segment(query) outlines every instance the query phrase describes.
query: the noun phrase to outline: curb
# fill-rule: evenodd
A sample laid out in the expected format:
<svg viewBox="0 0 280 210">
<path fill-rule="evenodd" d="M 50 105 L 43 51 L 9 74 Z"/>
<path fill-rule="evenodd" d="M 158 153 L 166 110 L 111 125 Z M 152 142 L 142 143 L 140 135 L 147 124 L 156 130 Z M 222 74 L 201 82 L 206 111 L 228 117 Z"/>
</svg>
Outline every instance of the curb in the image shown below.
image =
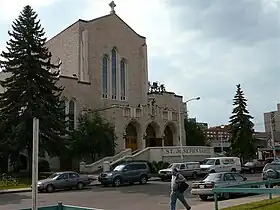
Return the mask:
<svg viewBox="0 0 280 210">
<path fill-rule="evenodd" d="M 31 192 L 32 191 L 31 188 L 24 188 L 22 189 L 14 189 L 0 190 L 0 194 L 4 194 L 17 193 Z"/>
</svg>

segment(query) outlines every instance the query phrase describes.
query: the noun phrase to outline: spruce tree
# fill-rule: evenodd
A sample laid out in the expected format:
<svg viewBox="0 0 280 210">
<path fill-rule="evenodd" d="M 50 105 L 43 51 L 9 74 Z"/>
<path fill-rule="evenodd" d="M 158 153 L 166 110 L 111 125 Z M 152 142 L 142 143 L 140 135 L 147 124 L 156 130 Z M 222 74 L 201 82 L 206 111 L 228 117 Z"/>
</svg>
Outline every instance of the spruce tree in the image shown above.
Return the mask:
<svg viewBox="0 0 280 210">
<path fill-rule="evenodd" d="M 7 44 L 6 50 L 1 53 L 0 66 L 7 77 L 1 84 L 5 91 L 0 94 L 0 128 L 1 146 L 4 146 L 10 152 L 26 150 L 28 154 L 28 158 L 29 166 L 31 166 L 32 156 L 33 122 L 34 117 L 38 118 L 40 122 L 40 136 L 39 146 L 41 151 L 46 151 L 51 155 L 58 155 L 63 145 L 63 135 L 65 132 L 65 122 L 64 103 L 59 99 L 64 89 L 57 85 L 59 78 L 59 64 L 56 65 L 51 63 L 51 54 L 45 46 L 46 42 L 45 34 L 35 11 L 29 6 L 25 6 L 18 18 L 13 22 L 12 27 L 13 30 L 8 32 L 10 38 Z M 30 173 L 33 169 L 29 167 Z"/>
<path fill-rule="evenodd" d="M 233 107 L 232 115 L 230 118 L 230 131 L 229 131 L 231 135 L 231 150 L 232 154 L 240 157 L 242 161 L 248 160 L 249 159 L 255 156 L 255 151 L 256 153 L 255 146 L 255 140 L 253 136 L 254 131 L 253 127 L 255 126 L 251 120 L 254 118 L 249 114 L 249 112 L 247 109 L 247 100 L 244 96 L 244 94 L 241 88 L 240 84 L 238 84 L 237 87 L 236 95 L 234 96 L 233 103 L 234 109 Z"/>
</svg>

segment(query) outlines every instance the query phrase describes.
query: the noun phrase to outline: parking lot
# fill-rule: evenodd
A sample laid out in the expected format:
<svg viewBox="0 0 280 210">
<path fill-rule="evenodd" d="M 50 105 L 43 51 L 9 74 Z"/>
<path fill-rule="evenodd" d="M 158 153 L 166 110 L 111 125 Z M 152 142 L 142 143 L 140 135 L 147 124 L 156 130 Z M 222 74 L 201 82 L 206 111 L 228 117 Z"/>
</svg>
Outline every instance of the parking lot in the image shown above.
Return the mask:
<svg viewBox="0 0 280 210">
<path fill-rule="evenodd" d="M 65 191 L 50 193 L 43 193 L 39 194 L 39 206 L 53 205 L 59 202 L 66 204 L 80 206 L 110 210 L 140 210 L 147 209 L 160 210 L 169 208 L 169 203 L 170 183 L 168 182 L 153 181 L 145 185 L 122 186 L 118 188 L 98 186 L 94 186 L 89 189 L 85 189 L 80 191 Z M 0 210 L 13 210 L 31 207 L 31 192 L 26 193 L 20 193 L 4 194 L 0 196 Z M 203 203 L 198 197 L 187 194 L 187 198 L 192 206 Z M 260 180 L 260 174 L 254 174 L 252 175 L 246 175 L 250 181 Z M 183 207 L 178 201 L 178 209 L 183 209 Z M 211 200 L 206 202 L 212 202 Z"/>
</svg>

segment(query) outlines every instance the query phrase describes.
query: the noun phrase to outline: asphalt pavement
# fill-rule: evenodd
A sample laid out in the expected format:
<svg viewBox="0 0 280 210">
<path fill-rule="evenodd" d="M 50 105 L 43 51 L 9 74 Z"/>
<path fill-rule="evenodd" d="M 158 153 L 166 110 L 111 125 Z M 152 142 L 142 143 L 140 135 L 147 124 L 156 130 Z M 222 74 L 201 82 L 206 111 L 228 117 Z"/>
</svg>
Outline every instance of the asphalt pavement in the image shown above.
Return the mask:
<svg viewBox="0 0 280 210">
<path fill-rule="evenodd" d="M 156 210 L 169 209 L 170 182 L 152 181 L 145 185 L 140 185 L 136 184 L 132 186 L 122 186 L 118 188 L 111 187 L 95 186 L 80 191 L 76 190 L 55 192 L 53 193 L 40 193 L 38 199 L 39 205 L 42 206 L 53 205 L 61 201 L 64 204 L 109 210 L 141 210 L 145 209 L 149 210 L 151 209 Z M 2 194 L 0 197 L 0 210 L 14 210 L 32 207 L 32 199 L 31 192 L 23 192 L 21 193 L 16 193 Z M 200 204 L 205 203 L 195 196 L 188 194 L 186 196 L 190 204 L 193 206 Z M 247 175 L 249 181 L 256 181 L 260 180 L 260 174 L 256 174 L 252 175 Z M 183 206 L 178 201 L 178 209 L 183 209 Z M 214 203 L 211 200 L 207 202 Z"/>
</svg>

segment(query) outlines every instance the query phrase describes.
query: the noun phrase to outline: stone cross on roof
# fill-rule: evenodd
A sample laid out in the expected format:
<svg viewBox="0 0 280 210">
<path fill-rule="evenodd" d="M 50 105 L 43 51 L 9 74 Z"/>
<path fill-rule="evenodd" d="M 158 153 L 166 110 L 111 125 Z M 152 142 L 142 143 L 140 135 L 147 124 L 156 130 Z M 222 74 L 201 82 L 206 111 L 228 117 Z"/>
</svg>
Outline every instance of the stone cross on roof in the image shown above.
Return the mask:
<svg viewBox="0 0 280 210">
<path fill-rule="evenodd" d="M 115 12 L 114 7 L 115 9 L 116 5 L 113 0 L 109 5 L 111 8 L 111 12 L 109 13 L 114 14 Z"/>
</svg>

